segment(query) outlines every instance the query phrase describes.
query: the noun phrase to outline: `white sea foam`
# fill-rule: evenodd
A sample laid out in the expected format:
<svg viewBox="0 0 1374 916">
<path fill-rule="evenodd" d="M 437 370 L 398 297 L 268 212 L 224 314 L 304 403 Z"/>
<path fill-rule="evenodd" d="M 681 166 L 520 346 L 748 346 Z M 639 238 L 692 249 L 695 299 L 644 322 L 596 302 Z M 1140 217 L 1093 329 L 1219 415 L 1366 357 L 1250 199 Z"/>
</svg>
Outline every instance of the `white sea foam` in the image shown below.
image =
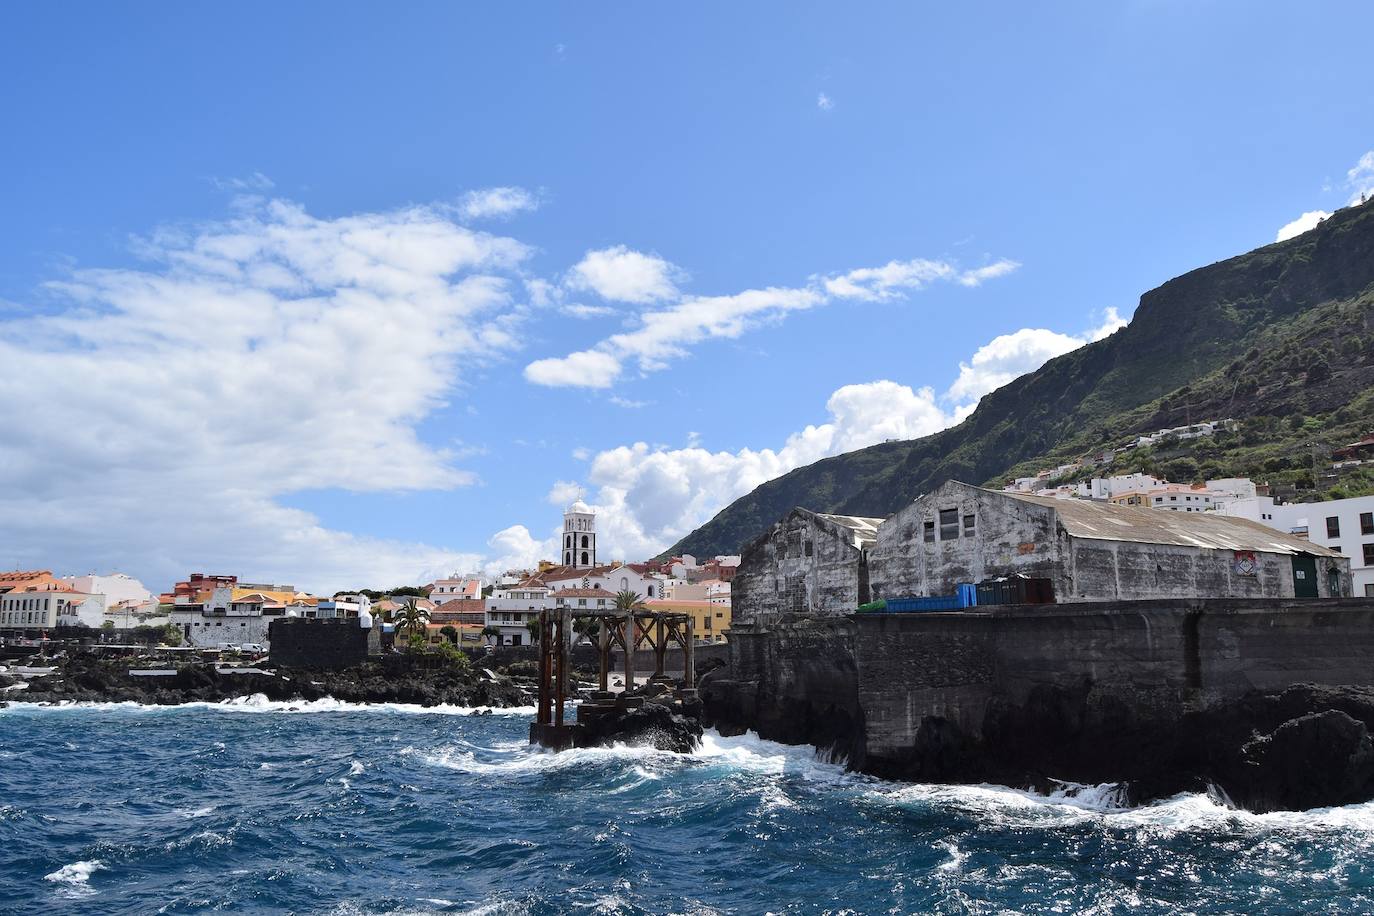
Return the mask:
<svg viewBox="0 0 1374 916">
<path fill-rule="evenodd" d="M 257 713 L 374 713 L 383 712 L 411 714 L 470 716 L 474 715 L 531 716 L 537 711 L 534 706 L 502 708 L 444 705 L 428 707 L 415 704 L 389 703 L 351 703 L 329 698 L 311 701 L 271 701 L 261 693 L 217 702 L 193 702 L 171 705 L 151 705 L 132 702 L 80 702 L 64 701 L 57 703 L 12 703 L 6 708 L 13 711 L 120 710 L 159 712 L 194 710 Z"/>
<path fill-rule="evenodd" d="M 349 776 L 355 776 L 363 774 L 366 769 L 365 765 L 360 761 L 355 759 L 350 762 Z"/>
<path fill-rule="evenodd" d="M 97 892 L 89 886 L 89 879 L 94 872 L 105 867 L 102 861 L 96 860 L 88 860 L 68 864 L 45 876 L 45 880 L 63 885 L 63 893 L 67 896 L 88 896 Z"/>
</svg>

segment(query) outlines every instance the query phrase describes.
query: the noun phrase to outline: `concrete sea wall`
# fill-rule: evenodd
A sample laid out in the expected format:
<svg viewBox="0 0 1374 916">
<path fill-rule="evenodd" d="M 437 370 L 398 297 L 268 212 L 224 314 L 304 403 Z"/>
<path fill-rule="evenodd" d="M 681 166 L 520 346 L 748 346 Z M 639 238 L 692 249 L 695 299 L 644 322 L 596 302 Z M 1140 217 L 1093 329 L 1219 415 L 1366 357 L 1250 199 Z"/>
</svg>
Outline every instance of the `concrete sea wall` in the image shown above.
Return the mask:
<svg viewBox="0 0 1374 916">
<path fill-rule="evenodd" d="M 879 775 L 927 781 L 994 781 L 1028 785 L 1049 778 L 1087 782 L 1130 781 L 1145 798 L 1196 787 L 1197 780 L 1232 784 L 1245 795 L 1244 773 L 1275 746 L 1252 743 L 1294 718 L 1334 708 L 1356 720 L 1351 754 L 1368 753 L 1368 776 L 1374 789 L 1374 751 L 1364 730 L 1374 719 L 1374 674 L 1374 600 L 1210 599 L 1089 603 L 948 613 L 863 615 L 837 620 L 783 619 L 731 631 L 730 666 L 704 680 L 702 689 L 709 713 L 723 729 L 750 728 L 771 739 L 812 744 L 844 754 L 854 768 Z M 1300 697 L 1293 685 L 1315 685 Z M 1260 799 L 1258 807 L 1284 805 Z"/>
</svg>

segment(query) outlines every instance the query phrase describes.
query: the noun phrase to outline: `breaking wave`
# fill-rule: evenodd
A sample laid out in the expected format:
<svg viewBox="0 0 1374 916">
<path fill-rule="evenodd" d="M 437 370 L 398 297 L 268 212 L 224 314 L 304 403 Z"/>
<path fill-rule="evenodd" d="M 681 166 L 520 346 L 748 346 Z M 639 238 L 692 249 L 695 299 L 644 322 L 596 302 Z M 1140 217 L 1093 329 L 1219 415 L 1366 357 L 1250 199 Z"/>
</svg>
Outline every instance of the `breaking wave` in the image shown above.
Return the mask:
<svg viewBox="0 0 1374 916">
<path fill-rule="evenodd" d="M 1118 786 L 1062 784 L 1046 794 L 1004 787 L 892 783 L 853 773 L 805 748 L 708 732 L 697 752 L 683 756 L 634 745 L 550 753 L 527 744 L 527 709 L 486 716 L 472 710 L 320 703 L 274 703 L 252 697 L 229 704 L 30 706 L 1 714 L 0 867 L 15 911 L 91 913 L 216 910 L 353 914 L 490 913 L 934 912 L 973 913 L 1374 912 L 1374 805 L 1258 815 L 1236 810 L 1219 794 L 1190 794 L 1132 808 Z M 76 773 L 57 793 L 31 773 Z M 340 713 L 336 715 L 230 715 L 226 713 Z"/>
</svg>

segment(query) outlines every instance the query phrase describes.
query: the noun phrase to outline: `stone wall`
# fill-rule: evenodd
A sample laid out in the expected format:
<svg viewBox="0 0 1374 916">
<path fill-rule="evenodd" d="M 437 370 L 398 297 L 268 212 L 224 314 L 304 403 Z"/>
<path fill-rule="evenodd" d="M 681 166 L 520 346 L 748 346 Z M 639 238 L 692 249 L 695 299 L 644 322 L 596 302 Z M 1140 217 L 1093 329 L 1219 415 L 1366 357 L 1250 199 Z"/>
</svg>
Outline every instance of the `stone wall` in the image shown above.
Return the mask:
<svg viewBox="0 0 1374 916">
<path fill-rule="evenodd" d="M 379 651 L 380 628 L 363 629 L 353 620 L 285 617 L 271 622 L 269 661 L 274 665 L 291 668 L 306 668 L 324 670 L 336 670 L 362 664 L 372 651 Z"/>
<path fill-rule="evenodd" d="M 1149 798 L 1197 787 L 1184 778 L 1190 772 L 1247 772 L 1236 750 L 1254 735 L 1238 727 L 1224 767 L 1207 747 L 1228 721 L 1218 710 L 1257 707 L 1256 695 L 1280 694 L 1293 685 L 1374 687 L 1374 599 L 1209 599 L 1090 603 L 919 614 L 860 614 L 846 620 L 798 620 L 732 631 L 730 667 L 705 678 L 701 689 L 709 712 L 725 731 L 752 727 L 764 737 L 841 751 L 855 769 L 879 775 L 926 781 L 990 781 L 1021 785 L 1049 776 L 1081 782 L 1133 781 Z"/>
<path fill-rule="evenodd" d="M 865 554 L 854 546 L 854 532 L 805 509 L 795 509 L 745 548 L 731 590 L 732 624 L 780 614 L 809 614 L 817 616 L 842 616 L 853 612 L 868 597 L 864 566 Z"/>
</svg>

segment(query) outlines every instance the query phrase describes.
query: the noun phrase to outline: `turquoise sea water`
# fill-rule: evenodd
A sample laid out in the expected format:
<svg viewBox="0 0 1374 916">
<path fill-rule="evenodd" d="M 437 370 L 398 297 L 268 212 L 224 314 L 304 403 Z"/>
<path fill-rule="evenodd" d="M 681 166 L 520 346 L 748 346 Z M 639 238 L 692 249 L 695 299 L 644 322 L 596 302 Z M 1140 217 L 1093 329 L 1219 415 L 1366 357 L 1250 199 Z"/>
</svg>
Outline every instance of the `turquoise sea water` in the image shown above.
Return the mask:
<svg viewBox="0 0 1374 916">
<path fill-rule="evenodd" d="M 814 913 L 1374 913 L 1374 805 L 1260 816 L 1231 811 L 1206 796 L 1184 796 L 1144 808 L 1117 808 L 1107 787 L 1047 797 L 993 787 L 942 787 L 887 783 L 852 775 L 804 750 L 743 738 L 710 737 L 701 753 L 686 757 L 633 748 L 544 753 L 526 747 L 527 714 L 492 715 L 250 701 L 226 706 L 41 708 L 19 705 L 0 711 L 0 911 L 7 913 Z"/>
</svg>

